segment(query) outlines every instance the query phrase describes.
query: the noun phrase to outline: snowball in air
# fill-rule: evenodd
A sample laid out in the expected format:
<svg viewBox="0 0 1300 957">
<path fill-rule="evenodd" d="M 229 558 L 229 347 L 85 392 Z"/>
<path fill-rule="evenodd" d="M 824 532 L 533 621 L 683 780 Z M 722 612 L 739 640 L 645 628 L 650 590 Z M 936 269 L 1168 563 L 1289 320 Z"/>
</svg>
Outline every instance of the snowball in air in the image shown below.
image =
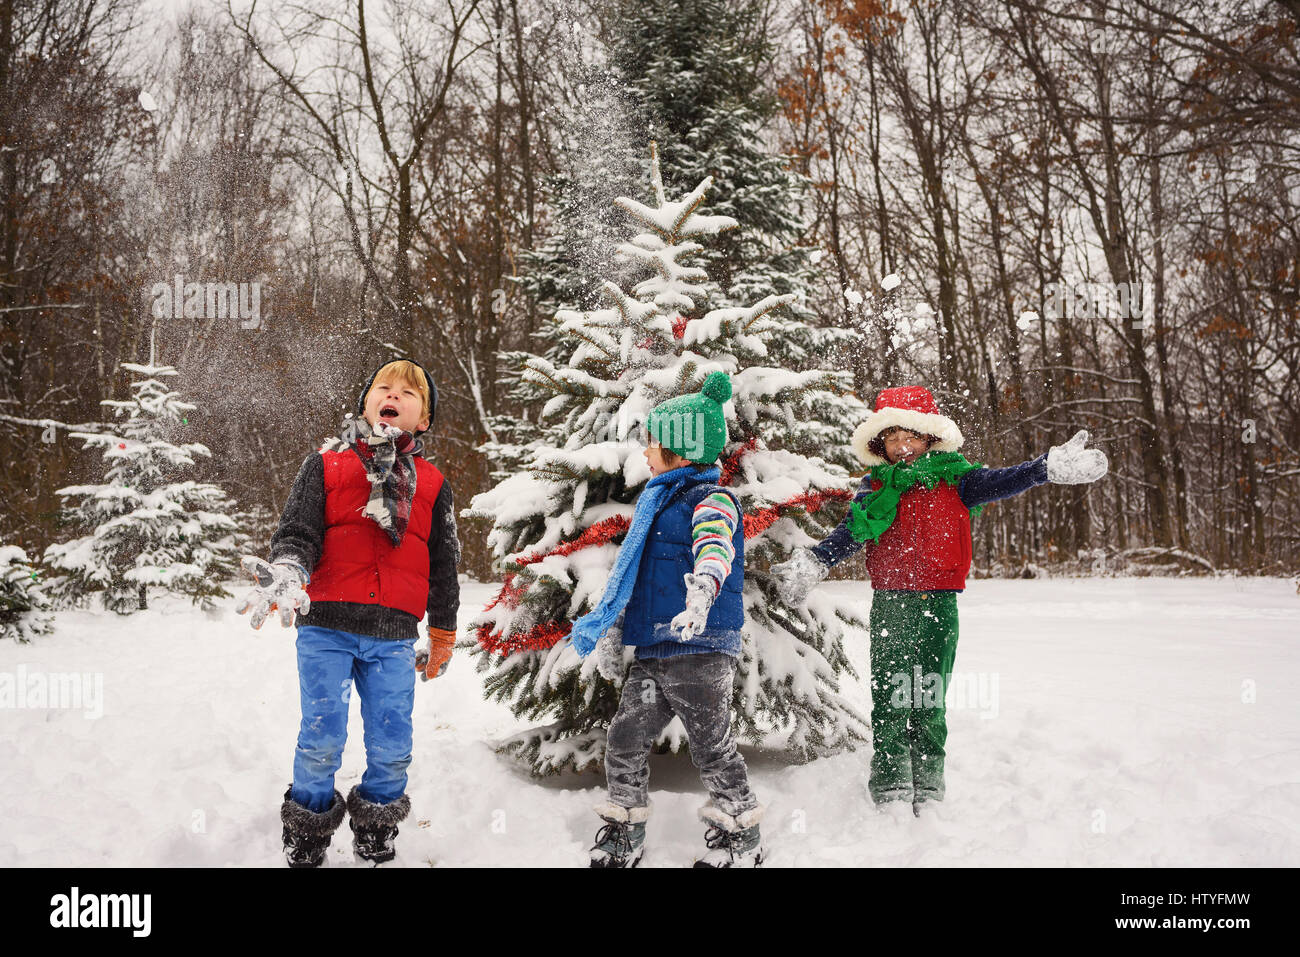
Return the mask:
<svg viewBox="0 0 1300 957">
<path fill-rule="evenodd" d="M 153 112 L 157 110 L 157 103 L 150 93 L 142 90 L 139 94 L 138 101 L 142 109 L 148 112 Z"/>
<path fill-rule="evenodd" d="M 881 288 L 886 291 L 890 291 L 900 285 L 901 279 L 897 273 L 892 273 L 881 279 Z"/>
</svg>

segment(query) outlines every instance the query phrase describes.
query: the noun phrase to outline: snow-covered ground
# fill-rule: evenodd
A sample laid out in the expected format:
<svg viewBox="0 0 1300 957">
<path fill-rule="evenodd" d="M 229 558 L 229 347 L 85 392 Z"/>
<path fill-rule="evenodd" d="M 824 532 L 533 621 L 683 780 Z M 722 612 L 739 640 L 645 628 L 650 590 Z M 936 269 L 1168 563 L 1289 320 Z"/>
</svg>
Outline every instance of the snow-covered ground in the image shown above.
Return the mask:
<svg viewBox="0 0 1300 957">
<path fill-rule="evenodd" d="M 759 798 L 769 806 L 764 831 L 770 865 L 1162 865 L 1300 865 L 1300 678 L 1300 594 L 1284 579 L 1061 579 L 1032 581 L 972 581 L 960 600 L 962 629 L 949 715 L 948 799 L 934 819 L 877 813 L 864 793 L 868 749 L 800 765 L 779 753 L 743 748 Z M 0 686 L 25 688 L 0 709 L 0 865 L 281 866 L 278 808 L 288 778 L 299 717 L 293 636 L 273 621 L 254 633 L 227 600 L 213 616 L 161 599 L 152 610 L 126 618 L 86 612 L 60 613 L 55 634 L 27 646 L 0 641 Z M 602 777 L 593 773 L 535 780 L 495 753 L 488 742 L 524 727 L 501 705 L 485 701 L 469 656 L 456 658 L 445 677 L 417 687 L 416 742 L 410 789 L 414 809 L 398 840 L 400 862 L 413 866 L 582 866 L 598 821 L 589 809 L 602 793 Z M 645 866 L 685 866 L 704 848 L 695 814 L 705 795 L 686 754 L 652 758 L 652 813 Z M 77 708 L 32 707 L 35 689 L 71 672 L 91 676 Z M 358 780 L 365 761 L 357 700 L 338 787 L 345 791 Z M 496 589 L 472 583 L 463 589 L 462 626 Z M 329 851 L 332 866 L 353 864 L 346 824 Z M 869 601 L 868 586 L 840 581 L 823 586 Z M 850 652 L 865 677 L 866 636 Z M 849 686 L 868 709 L 864 685 Z"/>
</svg>

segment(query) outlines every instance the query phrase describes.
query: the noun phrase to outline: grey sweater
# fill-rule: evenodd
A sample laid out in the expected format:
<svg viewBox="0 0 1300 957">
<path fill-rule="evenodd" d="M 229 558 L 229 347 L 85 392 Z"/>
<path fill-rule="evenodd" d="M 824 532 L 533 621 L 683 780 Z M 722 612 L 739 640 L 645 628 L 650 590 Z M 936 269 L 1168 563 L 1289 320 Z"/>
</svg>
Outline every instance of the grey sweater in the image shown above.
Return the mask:
<svg viewBox="0 0 1300 957">
<path fill-rule="evenodd" d="M 320 560 L 325 531 L 324 463 L 320 453 L 312 453 L 303 463 L 291 489 L 277 529 L 271 540 L 271 561 L 291 561 L 300 565 L 309 577 Z M 444 481 L 434 505 L 428 542 L 429 560 L 428 626 L 456 631 L 459 605 L 459 584 L 457 572 L 461 551 L 456 528 L 453 495 L 449 483 Z M 312 603 L 309 614 L 298 616 L 298 625 L 312 625 L 386 639 L 414 639 L 419 637 L 419 619 L 407 612 L 381 605 L 334 601 Z"/>
</svg>

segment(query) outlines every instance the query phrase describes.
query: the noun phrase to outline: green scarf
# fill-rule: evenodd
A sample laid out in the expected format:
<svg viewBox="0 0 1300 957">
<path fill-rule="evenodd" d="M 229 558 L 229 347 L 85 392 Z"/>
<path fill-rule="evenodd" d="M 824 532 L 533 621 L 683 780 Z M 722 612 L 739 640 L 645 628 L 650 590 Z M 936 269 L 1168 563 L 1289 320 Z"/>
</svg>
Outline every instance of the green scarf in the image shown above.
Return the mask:
<svg viewBox="0 0 1300 957">
<path fill-rule="evenodd" d="M 955 486 L 965 473 L 983 467 L 978 463 L 971 463 L 958 452 L 928 452 L 909 464 L 904 462 L 876 466 L 871 471 L 871 478 L 883 485 L 864 500 L 862 504 L 852 503 L 847 524 L 851 534 L 856 542 L 876 541 L 895 521 L 899 501 L 903 493 L 919 482 L 929 489 L 935 488 L 941 480 Z M 982 505 L 969 510 L 974 518 L 982 511 Z"/>
</svg>

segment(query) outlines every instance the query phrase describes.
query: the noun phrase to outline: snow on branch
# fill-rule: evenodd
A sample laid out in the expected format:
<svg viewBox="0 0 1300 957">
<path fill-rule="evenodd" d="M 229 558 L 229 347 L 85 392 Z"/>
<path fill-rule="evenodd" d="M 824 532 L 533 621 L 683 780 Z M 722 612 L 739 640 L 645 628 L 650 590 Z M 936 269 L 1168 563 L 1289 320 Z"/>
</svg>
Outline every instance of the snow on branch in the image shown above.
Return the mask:
<svg viewBox="0 0 1300 957">
<path fill-rule="evenodd" d="M 687 322 L 683 338 L 684 345 L 689 346 L 718 339 L 762 334 L 778 331 L 779 324 L 760 321 L 776 308 L 796 301 L 798 296 L 794 294 L 768 296 L 751 306 L 715 309 L 700 317 Z"/>
<path fill-rule="evenodd" d="M 713 183 L 712 177 L 706 177 L 689 194 L 677 201 L 668 201 L 664 193 L 656 144 L 651 143 L 651 175 L 658 208 L 653 208 L 625 196 L 616 197 L 614 203 L 651 229 L 664 240 L 670 242 L 698 235 L 708 235 L 739 227 L 738 221 L 729 216 L 705 216 L 694 214 Z"/>
</svg>

